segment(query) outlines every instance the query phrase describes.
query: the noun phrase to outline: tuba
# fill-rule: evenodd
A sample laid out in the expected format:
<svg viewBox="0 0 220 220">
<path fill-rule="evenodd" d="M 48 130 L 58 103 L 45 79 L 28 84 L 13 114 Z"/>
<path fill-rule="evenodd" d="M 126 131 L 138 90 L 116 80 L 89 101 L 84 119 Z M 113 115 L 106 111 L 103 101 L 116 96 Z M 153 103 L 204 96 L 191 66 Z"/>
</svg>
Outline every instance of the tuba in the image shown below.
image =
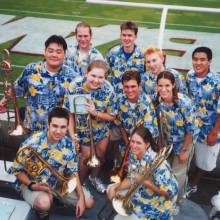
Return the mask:
<svg viewBox="0 0 220 220">
<path fill-rule="evenodd" d="M 90 94 L 84 94 L 82 95 L 74 95 L 73 99 L 74 117 L 74 132 L 77 133 L 80 131 L 85 131 L 89 133 L 91 143 L 90 154 L 89 158 L 83 162 L 87 165 L 87 166 L 92 168 L 95 167 L 99 167 L 100 165 L 100 161 L 97 156 L 95 150 L 93 135 L 92 127 L 92 123 L 91 116 L 85 108 L 85 103 L 92 99 L 91 98 Z"/>
<path fill-rule="evenodd" d="M 128 161 L 128 157 L 130 149 L 130 140 L 128 144 L 126 147 L 125 153 L 121 163 L 119 167 L 112 171 L 112 173 L 110 177 L 111 182 L 116 183 L 117 183 L 121 182 L 124 177 L 125 177 L 126 173 L 126 168 Z M 142 118 L 141 120 L 139 120 L 136 124 L 135 128 L 139 127 L 139 126 L 143 125 L 144 121 Z"/>
<path fill-rule="evenodd" d="M 4 113 L 7 112 L 8 127 L 10 123 L 10 119 L 15 118 L 15 126 L 13 130 L 9 131 L 9 135 L 14 136 L 22 135 L 26 133 L 25 132 L 23 127 L 21 124 L 20 115 L 19 117 L 19 112 L 16 95 L 14 86 L 14 82 L 12 74 L 11 63 L 10 59 L 9 58 L 10 54 L 8 50 L 6 49 L 4 49 L 2 54 L 0 66 L 0 75 L 2 76 L 3 86 L 3 92 L 5 99 L 6 97 L 6 102 L 5 107 L 4 107 L 0 109 L 0 113 Z M 8 102 L 11 98 L 12 99 L 13 107 L 15 115 L 16 116 L 11 116 L 11 112 L 8 107 Z M 8 84 L 8 79 L 9 77 L 10 84 Z"/>
<path fill-rule="evenodd" d="M 54 193 L 62 196 L 66 194 L 69 194 L 74 191 L 75 187 L 76 189 L 77 182 L 76 178 L 74 174 L 69 176 L 70 177 L 66 177 L 62 175 L 56 170 L 46 161 L 42 158 L 42 157 L 35 149 L 30 146 L 25 146 L 21 148 L 17 151 L 16 158 L 16 162 L 22 165 L 27 173 L 34 178 L 36 182 L 40 181 L 46 184 L 46 180 L 40 180 L 39 177 L 42 172 L 46 169 L 56 177 L 58 182 L 56 187 L 55 190 L 52 190 Z"/>
<path fill-rule="evenodd" d="M 145 180 L 149 179 L 158 167 L 167 159 L 170 154 L 172 150 L 173 145 L 169 145 L 166 147 L 161 148 L 159 152 L 157 153 L 155 157 L 151 163 L 147 164 L 146 168 L 141 180 L 132 188 L 129 190 L 128 191 L 125 196 L 117 195 L 115 197 L 112 202 L 113 206 L 113 207 L 119 214 L 123 216 L 127 216 L 132 214 L 133 207 L 132 203 L 132 199 L 134 196 L 138 191 L 143 184 L 144 184 Z"/>
</svg>

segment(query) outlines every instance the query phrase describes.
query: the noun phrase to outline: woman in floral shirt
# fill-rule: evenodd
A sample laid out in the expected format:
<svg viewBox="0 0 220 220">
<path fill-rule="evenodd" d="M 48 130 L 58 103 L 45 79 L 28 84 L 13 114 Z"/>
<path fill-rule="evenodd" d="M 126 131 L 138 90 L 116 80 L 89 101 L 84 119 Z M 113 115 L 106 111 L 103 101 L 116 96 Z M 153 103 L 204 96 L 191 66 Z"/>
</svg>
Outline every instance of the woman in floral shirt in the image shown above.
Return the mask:
<svg viewBox="0 0 220 220">
<path fill-rule="evenodd" d="M 119 215 L 116 216 L 115 219 L 120 220 L 120 219 L 133 220 L 137 219 L 146 220 L 167 220 L 171 218 L 172 212 L 175 207 L 178 191 L 178 185 L 176 180 L 167 161 L 165 159 L 151 174 L 151 178 L 145 180 L 144 183 L 137 192 L 132 199 L 133 208 L 133 212 L 131 216 L 124 217 Z M 108 196 L 110 200 L 115 196 L 117 191 L 125 190 L 135 186 L 139 181 L 144 174 L 146 170 L 146 166 L 154 160 L 158 148 L 153 139 L 151 134 L 147 128 L 141 126 L 136 128 L 132 134 L 130 143 L 131 151 L 129 157 L 128 176 L 121 183 L 115 184 L 110 186 L 108 190 Z"/>
<path fill-rule="evenodd" d="M 73 118 L 74 114 L 73 101 L 75 95 L 80 95 L 84 94 L 90 96 L 90 100 L 85 104 L 85 108 L 91 116 L 92 126 L 93 139 L 95 146 L 96 153 L 101 161 L 101 165 L 104 161 L 104 157 L 109 139 L 109 123 L 115 119 L 116 111 L 115 95 L 111 84 L 106 82 L 105 75 L 108 69 L 104 61 L 100 60 L 96 60 L 91 63 L 88 67 L 87 73 L 85 77 L 78 77 L 70 84 L 69 89 L 68 96 L 65 100 L 65 107 L 72 113 L 71 116 L 72 120 L 70 120 L 69 133 L 73 140 L 74 138 L 74 127 Z M 91 141 L 89 131 L 79 131 L 78 134 L 81 148 L 80 150 L 82 154 L 79 162 L 80 178 L 82 183 L 85 177 L 89 170 L 89 168 L 84 164 L 84 160 L 88 158 L 90 154 Z M 89 179 L 92 184 L 97 190 L 98 192 L 103 193 L 105 192 L 106 188 L 99 178 L 97 178 L 101 167 L 96 167 L 91 170 L 91 174 L 89 177 Z"/>
<path fill-rule="evenodd" d="M 186 184 L 188 170 L 192 156 L 193 152 L 193 141 L 195 141 L 197 132 L 197 128 L 195 116 L 195 110 L 193 105 L 189 97 L 183 94 L 177 92 L 175 77 L 171 72 L 167 71 L 163 71 L 158 75 L 157 80 L 157 96 L 153 97 L 155 104 L 156 110 L 160 112 L 161 117 L 162 129 L 164 134 L 165 144 L 173 144 L 173 150 L 171 160 L 171 165 L 176 176 L 178 181 L 180 190 L 179 195 L 179 201 L 181 205 L 181 201 L 182 202 Z"/>
</svg>

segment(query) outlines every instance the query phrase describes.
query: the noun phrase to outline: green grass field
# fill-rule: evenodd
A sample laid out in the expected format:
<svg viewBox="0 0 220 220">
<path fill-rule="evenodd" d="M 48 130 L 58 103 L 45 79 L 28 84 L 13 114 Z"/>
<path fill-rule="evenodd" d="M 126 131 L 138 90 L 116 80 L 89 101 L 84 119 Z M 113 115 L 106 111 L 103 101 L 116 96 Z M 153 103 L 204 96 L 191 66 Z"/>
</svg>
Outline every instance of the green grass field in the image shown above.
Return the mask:
<svg viewBox="0 0 220 220">
<path fill-rule="evenodd" d="M 140 26 L 150 28 L 159 28 L 160 22 L 161 10 L 157 9 L 136 8 L 116 6 L 93 4 L 89 4 L 84 0 L 25 0 L 21 1 L 13 0 L 0 0 L 0 14 L 15 15 L 17 20 L 26 16 L 33 17 L 59 19 L 75 21 L 85 21 L 94 26 L 98 26 L 108 24 L 119 24 L 126 20 L 134 20 Z M 171 29 L 182 30 L 197 31 L 213 33 L 220 33 L 220 14 L 187 12 L 181 11 L 169 11 L 168 15 L 166 28 Z M 199 0 L 195 1 L 191 0 L 153 0 L 149 1 L 145 0 L 125 0 L 132 2 L 152 3 L 176 5 L 193 6 L 205 7 L 220 8 L 220 0 Z M 12 54 L 11 58 L 13 64 L 23 66 L 31 62 L 42 58 L 38 56 L 23 55 L 17 54 Z M 105 55 L 109 48 L 120 41 L 118 40 L 99 46 L 98 49 Z M 10 47 L 15 41 L 10 41 L 0 45 L 0 50 Z M 15 78 L 22 71 L 22 67 L 20 68 L 14 68 Z"/>
</svg>

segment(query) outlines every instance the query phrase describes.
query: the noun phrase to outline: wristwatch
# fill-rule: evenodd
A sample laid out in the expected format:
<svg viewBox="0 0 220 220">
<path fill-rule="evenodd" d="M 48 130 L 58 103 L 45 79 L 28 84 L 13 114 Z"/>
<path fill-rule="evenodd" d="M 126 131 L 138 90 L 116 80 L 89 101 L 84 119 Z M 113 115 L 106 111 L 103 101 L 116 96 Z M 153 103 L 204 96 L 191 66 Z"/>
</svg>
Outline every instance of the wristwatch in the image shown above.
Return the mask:
<svg viewBox="0 0 220 220">
<path fill-rule="evenodd" d="M 32 186 L 33 185 L 37 183 L 34 181 L 31 182 L 31 183 L 27 185 L 28 189 L 32 191 L 33 191 Z"/>
</svg>

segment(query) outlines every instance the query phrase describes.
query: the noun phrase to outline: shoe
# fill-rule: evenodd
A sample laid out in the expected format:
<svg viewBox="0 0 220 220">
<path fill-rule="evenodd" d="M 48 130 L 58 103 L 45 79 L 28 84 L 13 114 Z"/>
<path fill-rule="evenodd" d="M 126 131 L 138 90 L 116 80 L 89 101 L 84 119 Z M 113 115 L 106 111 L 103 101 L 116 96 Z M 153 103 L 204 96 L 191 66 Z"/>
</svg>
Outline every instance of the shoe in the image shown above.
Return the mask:
<svg viewBox="0 0 220 220">
<path fill-rule="evenodd" d="M 49 220 L 49 212 L 45 211 L 37 211 L 36 209 L 36 212 L 37 220 Z"/>
<path fill-rule="evenodd" d="M 106 193 L 107 185 L 106 187 L 106 183 L 105 185 L 100 178 L 96 177 L 92 178 L 90 175 L 89 178 L 88 177 L 90 183 L 98 192 L 102 194 Z"/>
<path fill-rule="evenodd" d="M 196 193 L 198 189 L 196 185 L 194 186 L 188 185 L 186 191 L 185 195 L 183 195 L 187 198 L 188 198 L 192 195 L 190 194 Z"/>
</svg>

